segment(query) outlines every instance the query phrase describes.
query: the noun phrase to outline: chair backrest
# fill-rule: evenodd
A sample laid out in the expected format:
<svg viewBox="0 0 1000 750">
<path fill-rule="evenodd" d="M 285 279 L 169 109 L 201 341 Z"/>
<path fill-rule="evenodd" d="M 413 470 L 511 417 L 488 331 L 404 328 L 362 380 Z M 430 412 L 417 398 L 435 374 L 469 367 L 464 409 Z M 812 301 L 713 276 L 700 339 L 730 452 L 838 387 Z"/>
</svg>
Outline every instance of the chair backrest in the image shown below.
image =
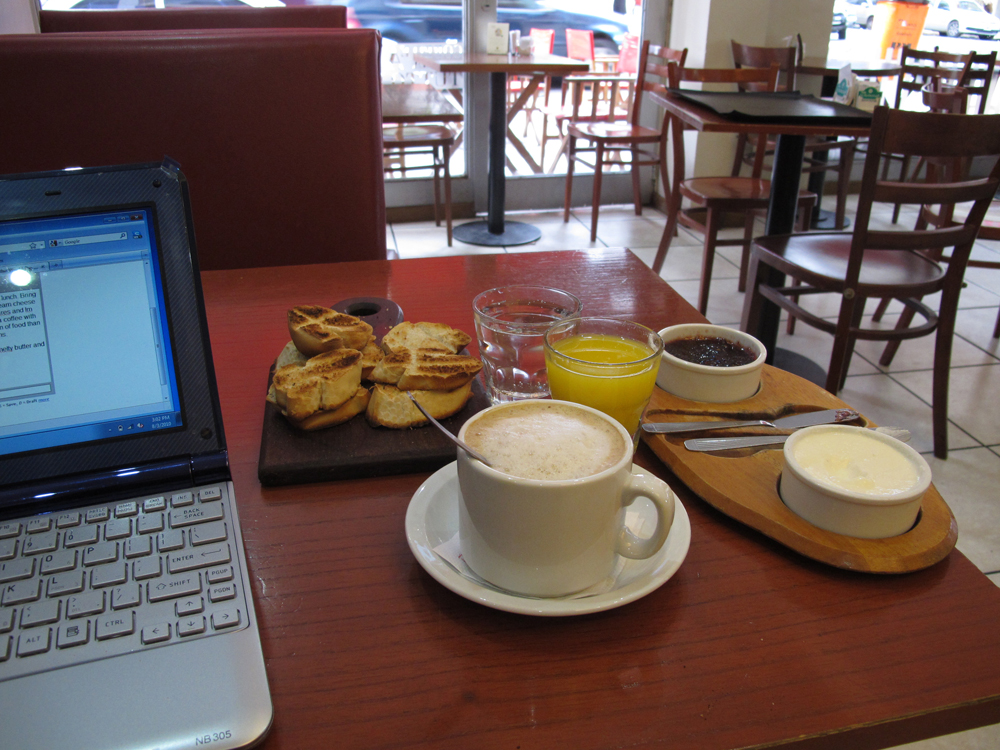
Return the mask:
<svg viewBox="0 0 1000 750">
<path fill-rule="evenodd" d="M 742 44 L 731 39 L 731 45 L 735 68 L 768 68 L 773 64 L 778 64 L 780 73 L 777 91 L 794 91 L 796 83 L 796 69 L 798 53 L 796 47 L 760 47 Z M 758 84 L 750 84 L 742 87 L 752 90 L 758 87 Z"/>
<path fill-rule="evenodd" d="M 101 11 L 79 10 L 42 10 L 39 15 L 40 29 L 44 33 L 146 30 L 206 29 L 215 28 L 347 28 L 346 6 L 322 6 L 264 7 L 215 7 L 148 9 Z"/>
<path fill-rule="evenodd" d="M 673 89 L 681 88 L 682 82 L 722 84 L 733 84 L 742 89 L 753 84 L 763 91 L 776 91 L 779 77 L 779 65 L 774 63 L 769 67 L 761 68 L 706 69 L 684 68 L 672 62 L 668 64 L 668 86 Z M 683 122 L 676 116 L 665 116 L 663 128 L 664 138 L 661 142 L 664 146 L 668 127 L 672 133 L 671 139 L 673 160 L 672 185 L 674 195 L 685 173 L 685 148 L 683 132 L 686 128 Z M 753 165 L 752 177 L 759 177 L 763 167 L 764 149 L 757 149 L 758 154 Z M 766 133 L 759 133 L 760 142 L 766 142 Z"/>
<path fill-rule="evenodd" d="M 915 112 L 879 106 L 874 112 L 846 275 L 848 290 L 857 283 L 865 250 L 920 251 L 939 257 L 944 248 L 954 247 L 948 266 L 945 294 L 958 294 L 964 270 L 981 223 L 1000 183 L 1000 115 L 970 115 Z M 939 204 L 945 207 L 968 203 L 972 204 L 963 222 L 933 229 L 873 229 L 869 227 L 873 202 L 925 205 Z M 940 181 L 934 183 L 886 181 L 879 179 L 880 161 L 893 153 L 912 157 L 949 161 L 956 167 L 941 174 Z M 959 164 L 986 157 L 994 161 L 988 178 L 968 179 Z M 880 295 L 876 288 L 872 295 Z"/>
<path fill-rule="evenodd" d="M 555 35 L 555 30 L 551 29 L 545 29 L 531 28 L 528 35 L 533 39 L 534 53 L 539 53 L 552 55 L 554 51 Z"/>
<path fill-rule="evenodd" d="M 942 52 L 936 49 L 933 51 L 917 50 L 905 45 L 900 56 L 900 72 L 898 76 L 894 108 L 900 108 L 904 94 L 911 92 L 919 92 L 928 81 L 939 78 L 957 84 L 970 67 L 970 55 Z"/>
<path fill-rule="evenodd" d="M 680 50 L 652 44 L 647 40 L 642 43 L 637 66 L 635 93 L 629 118 L 632 125 L 639 125 L 642 103 L 646 95 L 662 106 L 666 93 L 666 85 L 669 80 L 671 64 L 683 70 L 688 52 L 687 48 Z"/>
<path fill-rule="evenodd" d="M 971 52 L 968 66 L 959 81 L 959 85 L 966 89 L 970 97 L 978 97 L 978 114 L 985 114 L 989 93 L 993 80 L 996 63 L 997 51 L 994 50 L 988 53 Z"/>
<path fill-rule="evenodd" d="M 566 28 L 567 57 L 588 62 L 593 63 L 595 51 L 594 44 L 594 34 L 592 30 L 582 30 Z"/>
<path fill-rule="evenodd" d="M 968 89 L 960 86 L 949 86 L 944 84 L 939 80 L 935 79 L 926 83 L 921 90 L 924 105 L 932 112 L 956 114 L 966 114 L 968 101 Z"/>
<path fill-rule="evenodd" d="M 640 44 L 638 35 L 626 33 L 624 37 L 615 66 L 615 72 L 620 73 L 637 73 L 639 61 L 639 50 Z"/>
<path fill-rule="evenodd" d="M 0 97 L 5 111 L 0 120 L 0 174 L 159 161 L 166 155 L 178 161 L 189 183 L 201 268 L 214 269 L 386 258 L 378 31 L 370 30 L 239 30 L 10 35 L 0 38 Z M 39 117 L 37 111 L 73 114 Z"/>
</svg>

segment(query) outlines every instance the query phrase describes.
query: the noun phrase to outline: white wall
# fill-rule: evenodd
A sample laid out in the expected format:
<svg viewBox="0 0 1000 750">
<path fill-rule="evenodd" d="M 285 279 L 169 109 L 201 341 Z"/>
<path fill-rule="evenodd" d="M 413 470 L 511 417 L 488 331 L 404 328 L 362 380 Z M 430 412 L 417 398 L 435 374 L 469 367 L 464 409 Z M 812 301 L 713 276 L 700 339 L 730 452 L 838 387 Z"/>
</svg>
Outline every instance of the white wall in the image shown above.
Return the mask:
<svg viewBox="0 0 1000 750">
<path fill-rule="evenodd" d="M 9 33 L 37 33 L 39 30 L 37 12 L 37 0 L 0 0 L 0 34 Z"/>
</svg>

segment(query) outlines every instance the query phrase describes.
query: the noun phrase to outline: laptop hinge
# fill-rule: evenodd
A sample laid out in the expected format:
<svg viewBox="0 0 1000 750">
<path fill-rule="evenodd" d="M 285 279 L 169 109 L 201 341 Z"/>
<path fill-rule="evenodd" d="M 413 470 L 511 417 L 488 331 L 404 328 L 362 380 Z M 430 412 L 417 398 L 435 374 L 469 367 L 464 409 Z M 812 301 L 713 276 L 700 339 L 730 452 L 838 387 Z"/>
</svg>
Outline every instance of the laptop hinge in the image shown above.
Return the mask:
<svg viewBox="0 0 1000 750">
<path fill-rule="evenodd" d="M 199 455 L 191 458 L 191 476 L 195 485 L 217 482 L 228 481 L 230 477 L 229 470 L 228 453 L 225 449 L 216 453 Z"/>
</svg>

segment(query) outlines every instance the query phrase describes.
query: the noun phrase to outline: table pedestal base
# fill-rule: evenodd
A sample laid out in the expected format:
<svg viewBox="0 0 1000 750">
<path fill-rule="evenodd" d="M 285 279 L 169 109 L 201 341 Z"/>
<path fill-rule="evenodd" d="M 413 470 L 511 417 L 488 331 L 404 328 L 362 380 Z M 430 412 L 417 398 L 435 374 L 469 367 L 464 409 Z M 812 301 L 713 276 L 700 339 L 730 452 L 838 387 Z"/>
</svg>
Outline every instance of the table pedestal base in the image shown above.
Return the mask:
<svg viewBox="0 0 1000 750">
<path fill-rule="evenodd" d="M 536 226 L 521 222 L 511 221 L 503 221 L 503 231 L 499 233 L 494 233 L 489 230 L 488 220 L 480 220 L 456 226 L 453 231 L 453 238 L 468 244 L 484 246 L 514 246 L 527 244 L 537 241 L 541 236 L 541 231 Z"/>
<path fill-rule="evenodd" d="M 847 229 L 850 225 L 850 221 L 846 216 L 842 227 L 835 227 L 835 212 L 823 209 L 818 209 L 813 215 L 811 223 L 811 228 L 815 230 L 826 230 L 826 231 Z"/>
<path fill-rule="evenodd" d="M 826 371 L 819 365 L 803 355 L 787 349 L 774 348 L 773 367 L 789 372 L 817 385 L 823 389 L 826 384 Z"/>
</svg>

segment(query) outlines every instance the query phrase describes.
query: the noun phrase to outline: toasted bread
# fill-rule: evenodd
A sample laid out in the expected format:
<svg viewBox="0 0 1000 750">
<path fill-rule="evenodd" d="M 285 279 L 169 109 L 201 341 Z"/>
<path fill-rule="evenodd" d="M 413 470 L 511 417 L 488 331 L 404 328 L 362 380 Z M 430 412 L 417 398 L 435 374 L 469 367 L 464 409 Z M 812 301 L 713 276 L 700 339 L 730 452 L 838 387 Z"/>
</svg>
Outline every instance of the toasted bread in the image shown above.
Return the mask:
<svg viewBox="0 0 1000 750">
<path fill-rule="evenodd" d="M 372 336 L 372 326 L 356 317 L 314 305 L 303 305 L 295 307 L 288 311 L 288 327 L 292 340 L 297 348 L 309 358 L 324 352 L 344 348 L 362 350 Z"/>
<path fill-rule="evenodd" d="M 274 364 L 275 371 L 286 365 L 296 363 L 304 363 L 308 360 L 307 356 L 300 352 L 293 342 L 289 341 L 277 358 Z"/>
<path fill-rule="evenodd" d="M 403 390 L 452 390 L 461 386 L 472 380 L 482 368 L 482 364 L 477 359 L 464 355 L 452 354 L 438 350 L 418 349 L 420 350 L 406 350 L 386 355 L 372 372 L 371 379 L 375 382 L 394 385 Z"/>
<path fill-rule="evenodd" d="M 375 384 L 373 389 L 366 413 L 366 418 L 371 425 L 400 429 L 423 426 L 430 423 L 412 402 L 406 392 L 391 385 Z M 471 381 L 458 388 L 448 391 L 413 391 L 413 395 L 428 412 L 437 419 L 443 419 L 460 411 L 471 397 Z"/>
<path fill-rule="evenodd" d="M 362 355 L 362 380 L 371 380 L 373 371 L 384 356 L 383 352 L 376 342 L 373 335 L 361 351 Z"/>
<path fill-rule="evenodd" d="M 303 430 L 312 431 L 341 424 L 366 411 L 371 396 L 370 389 L 360 386 L 352 397 L 336 409 L 320 411 L 302 420 L 288 419 L 292 424 Z"/>
<path fill-rule="evenodd" d="M 333 411 L 355 396 L 360 384 L 362 367 L 361 362 L 362 356 L 359 351 L 351 349 L 341 349 L 316 355 L 304 363 L 294 362 L 276 370 L 273 377 L 274 401 L 291 421 L 300 422 L 320 411 Z"/>
<path fill-rule="evenodd" d="M 387 353 L 394 353 L 405 349 L 416 350 L 421 349 L 442 351 L 455 354 L 471 342 L 471 336 L 459 330 L 443 324 L 424 322 L 411 323 L 403 322 L 393 328 L 383 337 L 382 348 Z"/>
</svg>

